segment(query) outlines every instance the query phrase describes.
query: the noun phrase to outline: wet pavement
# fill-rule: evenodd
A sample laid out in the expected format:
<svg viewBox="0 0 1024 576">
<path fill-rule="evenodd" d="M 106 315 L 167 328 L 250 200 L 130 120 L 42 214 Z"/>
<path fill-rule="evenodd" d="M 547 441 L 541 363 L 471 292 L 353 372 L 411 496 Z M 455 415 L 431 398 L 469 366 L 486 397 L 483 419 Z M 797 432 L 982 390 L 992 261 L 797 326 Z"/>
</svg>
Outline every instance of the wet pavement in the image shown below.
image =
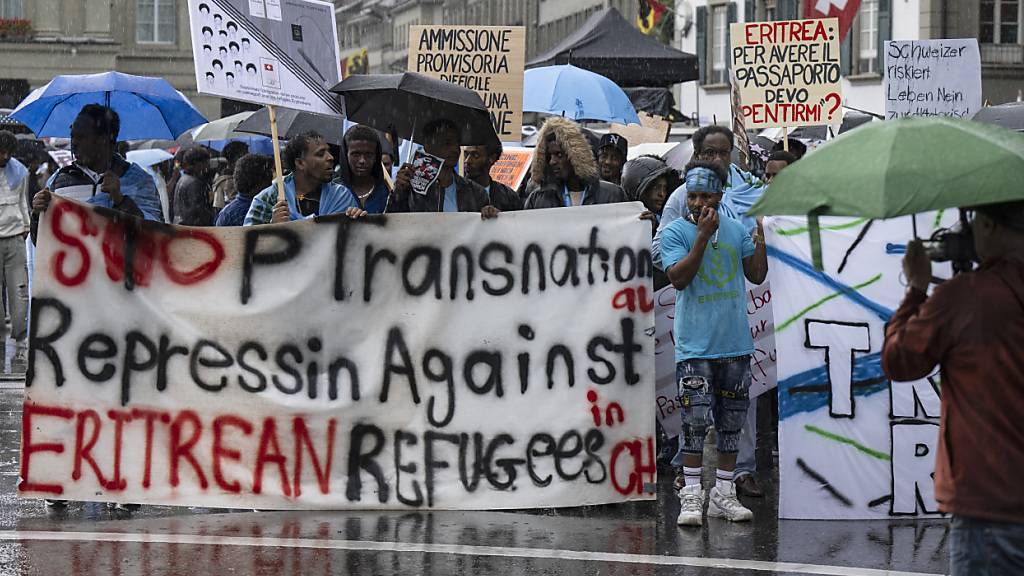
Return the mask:
<svg viewBox="0 0 1024 576">
<path fill-rule="evenodd" d="M 41 501 L 16 498 L 22 391 L 16 382 L 0 381 L 0 575 L 90 576 L 95 575 L 269 576 L 308 575 L 564 575 L 705 575 L 709 576 L 807 574 L 850 576 L 945 574 L 947 566 L 947 522 L 940 520 L 883 522 L 777 521 L 777 493 L 770 451 L 758 455 L 762 479 L 769 493 L 764 499 L 744 499 L 756 515 L 753 523 L 735 524 L 711 518 L 702 529 L 681 529 L 674 524 L 679 505 L 671 488 L 672 474 L 666 470 L 660 477 L 658 502 L 542 511 L 393 513 L 369 512 L 263 512 L 147 506 L 130 513 L 93 503 L 73 504 L 60 514 L 49 513 Z"/>
</svg>

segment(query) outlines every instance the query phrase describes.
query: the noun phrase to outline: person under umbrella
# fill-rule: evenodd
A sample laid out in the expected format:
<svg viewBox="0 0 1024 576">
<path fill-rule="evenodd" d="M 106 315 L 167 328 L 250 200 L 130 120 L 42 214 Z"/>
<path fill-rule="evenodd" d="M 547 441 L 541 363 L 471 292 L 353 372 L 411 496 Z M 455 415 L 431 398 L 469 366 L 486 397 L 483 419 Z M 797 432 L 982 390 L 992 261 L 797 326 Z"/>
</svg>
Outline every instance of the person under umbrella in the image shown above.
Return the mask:
<svg viewBox="0 0 1024 576">
<path fill-rule="evenodd" d="M 351 208 L 360 210 L 358 201 L 350 189 L 341 184 L 331 181 L 333 177 L 334 159 L 323 136 L 312 131 L 294 137 L 289 141 L 282 154 L 284 163 L 292 172 L 284 178 L 285 199 L 280 199 L 277 185 L 273 184 L 256 195 L 244 220 L 244 226 L 294 221 L 345 212 Z"/>
<path fill-rule="evenodd" d="M 231 141 L 226 144 L 221 152 L 227 163 L 214 180 L 211 190 L 211 203 L 215 210 L 220 210 L 234 199 L 236 192 L 234 181 L 234 169 L 238 160 L 249 152 L 249 145 L 242 141 Z"/>
<path fill-rule="evenodd" d="M 495 141 L 489 144 L 480 146 L 469 146 L 464 148 L 465 177 L 483 187 L 493 205 L 501 211 L 512 211 L 521 210 L 523 206 L 523 201 L 517 193 L 503 183 L 493 180 L 490 175 L 491 169 L 501 156 L 503 152 L 500 142 Z"/>
<path fill-rule="evenodd" d="M 525 209 L 564 207 L 625 202 L 626 196 L 621 187 L 613 183 L 601 181 L 598 166 L 591 148 L 579 126 L 571 120 L 559 117 L 552 117 L 547 119 L 540 132 L 536 151 L 531 170 L 531 193 L 525 204 Z"/>
<path fill-rule="evenodd" d="M 414 168 L 409 164 L 404 164 L 398 173 L 395 185 L 395 211 L 420 212 L 480 212 L 485 219 L 496 217 L 500 211 L 490 201 L 485 190 L 480 185 L 457 174 L 453 168 L 459 163 L 461 148 L 461 132 L 454 122 L 444 119 L 431 121 L 424 129 L 425 139 L 423 144 L 425 153 L 444 159 L 444 163 L 435 182 L 428 187 L 425 194 L 418 194 L 412 190 L 411 181 Z"/>
<path fill-rule="evenodd" d="M 174 224 L 193 226 L 213 226 L 216 214 L 211 202 L 210 190 L 212 177 L 211 156 L 209 149 L 203 146 L 195 146 L 188 149 L 182 157 L 182 175 L 177 183 L 173 196 Z"/>
<path fill-rule="evenodd" d="M 274 159 L 270 156 L 255 154 L 246 154 L 237 161 L 232 173 L 234 182 L 235 196 L 219 213 L 215 222 L 215 226 L 242 226 L 256 194 L 273 184 L 274 172 Z"/>
<path fill-rule="evenodd" d="M 335 181 L 351 190 L 359 204 L 360 209 L 372 214 L 379 214 L 387 211 L 390 197 L 390 190 L 385 179 L 382 158 L 383 150 L 379 134 L 371 128 L 361 125 L 356 125 L 349 128 L 343 138 L 340 148 L 339 171 Z"/>
<path fill-rule="evenodd" d="M 76 160 L 57 171 L 49 180 L 46 187 L 38 192 L 33 199 L 32 206 L 34 212 L 43 212 L 50 203 L 51 193 L 68 197 L 149 220 L 163 221 L 160 201 L 154 181 L 139 165 L 128 162 L 115 152 L 120 125 L 119 115 L 109 108 L 96 104 L 88 104 L 82 108 L 71 127 L 71 148 Z"/>
</svg>

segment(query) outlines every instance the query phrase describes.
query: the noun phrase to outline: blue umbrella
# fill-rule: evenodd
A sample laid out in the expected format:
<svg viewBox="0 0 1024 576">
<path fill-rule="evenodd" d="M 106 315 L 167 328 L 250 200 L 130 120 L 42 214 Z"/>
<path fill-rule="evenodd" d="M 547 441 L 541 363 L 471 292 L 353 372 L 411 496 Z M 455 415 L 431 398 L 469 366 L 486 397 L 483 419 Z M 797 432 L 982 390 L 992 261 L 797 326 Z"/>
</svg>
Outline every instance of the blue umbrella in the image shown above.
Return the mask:
<svg viewBox="0 0 1024 576">
<path fill-rule="evenodd" d="M 163 79 L 136 76 L 115 72 L 101 74 L 57 76 L 48 84 L 33 91 L 10 115 L 24 124 L 39 137 L 70 137 L 70 126 L 82 107 L 88 104 L 109 105 L 120 117 L 119 140 L 174 139 L 184 132 L 207 121 L 188 99 Z"/>
<path fill-rule="evenodd" d="M 590 120 L 613 122 L 623 124 L 639 124 L 640 120 L 632 103 L 622 89 L 611 80 L 601 75 L 570 65 L 556 65 L 525 70 L 524 78 L 523 109 L 527 112 L 537 112 L 563 116 L 577 121 Z"/>
</svg>

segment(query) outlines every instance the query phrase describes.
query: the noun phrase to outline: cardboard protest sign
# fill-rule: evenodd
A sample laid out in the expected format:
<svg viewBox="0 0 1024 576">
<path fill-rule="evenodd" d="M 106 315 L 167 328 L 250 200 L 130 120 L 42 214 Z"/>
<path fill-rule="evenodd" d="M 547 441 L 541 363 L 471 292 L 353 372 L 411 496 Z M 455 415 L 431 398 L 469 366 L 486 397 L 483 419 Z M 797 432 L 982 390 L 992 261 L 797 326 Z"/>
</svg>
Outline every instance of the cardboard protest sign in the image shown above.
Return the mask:
<svg viewBox="0 0 1024 576">
<path fill-rule="evenodd" d="M 653 499 L 647 485 L 655 481 L 652 399 L 654 382 L 652 312 L 613 305 L 625 295 L 650 290 L 652 279 L 649 225 L 637 219 L 638 204 L 580 207 L 580 217 L 568 220 L 557 210 L 507 213 L 486 222 L 476 214 L 400 214 L 353 220 L 341 216 L 277 225 L 228 228 L 185 228 L 106 218 L 109 212 L 56 198 L 41 220 L 34 281 L 29 364 L 25 395 L 19 491 L 22 496 L 157 504 L 272 509 L 384 508 L 477 509 L 560 507 Z"/>
<path fill-rule="evenodd" d="M 739 23 L 731 24 L 731 58 L 732 72 L 739 87 L 743 115 L 747 129 L 832 124 L 841 122 L 841 71 L 837 18 L 826 19 Z"/>
<path fill-rule="evenodd" d="M 417 72 L 474 90 L 480 95 L 491 114 L 492 121 L 499 138 L 506 142 L 519 142 L 522 137 L 522 97 L 525 57 L 525 27 L 413 25 L 409 31 L 409 49 L 407 70 Z"/>
<path fill-rule="evenodd" d="M 675 371 L 675 334 L 674 330 L 675 306 L 675 288 L 667 286 L 654 295 L 654 310 L 656 321 L 655 341 L 656 373 L 656 415 L 668 437 L 677 437 L 680 431 L 680 411 L 682 407 Z M 747 315 L 755 350 L 751 358 L 751 386 L 748 391 L 751 398 L 755 398 L 766 392 L 774 390 L 777 384 L 776 373 L 777 356 L 774 335 L 774 326 L 771 303 L 772 297 L 771 285 L 767 281 L 758 286 L 747 283 Z"/>
<path fill-rule="evenodd" d="M 492 167 L 490 171 L 490 177 L 516 191 L 526 176 L 532 162 L 535 149 L 531 148 L 505 148 L 500 158 Z"/>
<path fill-rule="evenodd" d="M 438 157 L 429 154 L 421 149 L 417 149 L 414 154 L 413 159 L 411 163 L 413 171 L 410 183 L 414 192 L 423 195 L 427 193 L 427 189 L 436 181 L 444 164 L 444 160 Z"/>
<path fill-rule="evenodd" d="M 643 111 L 639 111 L 638 116 L 641 121 L 640 125 L 625 125 L 612 123 L 609 128 L 609 132 L 618 134 L 625 137 L 630 146 L 653 143 L 664 143 L 667 139 L 672 125 L 665 118 L 658 116 L 652 116 Z"/>
<path fill-rule="evenodd" d="M 892 119 L 911 116 L 942 116 L 969 119 L 982 107 L 982 86 L 980 53 L 977 38 L 909 41 L 890 41 L 886 43 L 885 64 L 886 119 Z"/>
<path fill-rule="evenodd" d="M 342 111 L 337 99 L 327 91 L 341 79 L 334 6 L 331 2 L 314 0 L 188 0 L 196 80 L 199 93 L 268 105 L 273 105 L 317 113 L 334 115 Z"/>
<path fill-rule="evenodd" d="M 940 396 L 936 378 L 909 383 L 889 381 L 882 372 L 880 359 L 885 325 L 907 292 L 901 279 L 903 243 L 914 235 L 910 217 L 882 220 L 823 217 L 820 222 L 824 273 L 813 268 L 806 218 L 775 217 L 766 226 L 778 362 L 780 517 L 799 519 L 879 519 L 900 516 L 923 516 L 937 512 L 932 479 L 938 440 Z M 941 215 L 918 216 L 919 226 L 946 227 L 958 218 L 954 211 Z M 936 275 L 949 277 L 949 268 L 936 270 Z M 926 238 L 933 232 L 927 229 L 918 232 Z"/>
</svg>

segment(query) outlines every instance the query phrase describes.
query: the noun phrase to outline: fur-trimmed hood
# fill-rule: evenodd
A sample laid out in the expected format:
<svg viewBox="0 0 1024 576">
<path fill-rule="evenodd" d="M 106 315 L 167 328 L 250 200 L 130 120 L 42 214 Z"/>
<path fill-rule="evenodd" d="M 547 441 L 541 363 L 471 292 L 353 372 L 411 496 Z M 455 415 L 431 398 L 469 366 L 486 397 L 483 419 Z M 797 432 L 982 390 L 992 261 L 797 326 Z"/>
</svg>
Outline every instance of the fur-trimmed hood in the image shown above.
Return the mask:
<svg viewBox="0 0 1024 576">
<path fill-rule="evenodd" d="M 538 136 L 537 144 L 531 169 L 531 182 L 537 186 L 543 186 L 547 178 L 547 142 L 548 134 L 554 133 L 554 138 L 565 152 L 577 176 L 587 182 L 595 182 L 599 180 L 600 172 L 592 148 L 579 126 L 572 120 L 561 117 L 549 117 L 544 124 Z"/>
</svg>

